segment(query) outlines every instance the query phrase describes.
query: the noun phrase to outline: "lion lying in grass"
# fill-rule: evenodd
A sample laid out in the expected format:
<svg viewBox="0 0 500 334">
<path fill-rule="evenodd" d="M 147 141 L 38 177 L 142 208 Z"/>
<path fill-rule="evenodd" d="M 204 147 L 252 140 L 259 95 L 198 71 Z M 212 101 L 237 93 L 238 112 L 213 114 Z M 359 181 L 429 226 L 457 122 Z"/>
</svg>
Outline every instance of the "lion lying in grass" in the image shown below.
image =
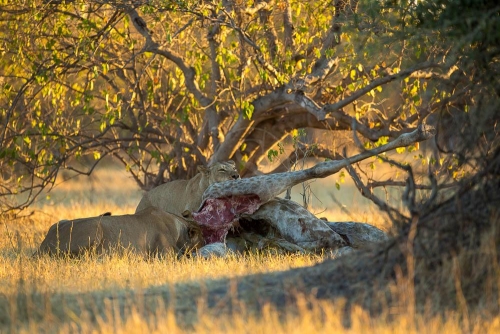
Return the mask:
<svg viewBox="0 0 500 334">
<path fill-rule="evenodd" d="M 112 250 L 129 250 L 137 253 L 149 255 L 162 254 L 172 251 L 179 253 L 203 246 L 203 240 L 200 228 L 195 223 L 173 214 L 167 213 L 159 209 L 150 207 L 134 214 L 117 216 L 103 215 L 95 217 L 61 221 L 51 226 L 45 238 L 42 242 L 38 250 L 34 255 L 47 254 L 59 256 L 64 255 L 75 256 L 80 255 L 86 251 L 93 250 L 98 254 Z"/>
</svg>

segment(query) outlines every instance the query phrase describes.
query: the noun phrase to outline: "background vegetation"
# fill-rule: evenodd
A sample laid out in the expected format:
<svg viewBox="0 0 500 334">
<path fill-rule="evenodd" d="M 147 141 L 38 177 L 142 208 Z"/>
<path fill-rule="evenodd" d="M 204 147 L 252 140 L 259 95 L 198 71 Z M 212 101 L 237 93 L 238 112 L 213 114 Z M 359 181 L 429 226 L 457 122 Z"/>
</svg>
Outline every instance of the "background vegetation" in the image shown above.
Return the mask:
<svg viewBox="0 0 500 334">
<path fill-rule="evenodd" d="M 495 0 L 382 1 L 354 0 L 310 1 L 128 1 L 84 0 L 66 1 L 0 1 L 0 159 L 2 212 L 25 209 L 66 170 L 87 175 L 108 155 L 115 157 L 143 190 L 166 181 L 193 176 L 197 164 L 229 159 L 237 161 L 242 176 L 300 168 L 299 160 L 305 157 L 339 159 L 342 146 L 349 144 L 363 150 L 384 143 L 424 122 L 436 126 L 437 134 L 432 141 L 388 155 L 382 155 L 339 176 L 339 184 L 348 173 L 365 195 L 388 215 L 367 222 L 390 220 L 396 237 L 390 243 L 372 251 L 330 261 L 315 257 L 254 257 L 202 262 L 137 259 L 133 256 L 75 261 L 28 258 L 50 223 L 77 213 L 83 216 L 102 213 L 99 206 L 66 212 L 58 207 L 49 219 L 38 216 L 16 220 L 10 215 L 2 216 L 1 272 L 4 283 L 0 297 L 1 326 L 25 331 L 70 329 L 112 331 L 131 328 L 178 329 L 183 320 L 197 318 L 198 331 L 242 329 L 270 324 L 273 328 L 319 330 L 318 325 L 350 325 L 352 330 L 370 327 L 382 330 L 498 332 L 500 297 L 500 212 L 500 153 L 498 131 L 500 96 L 500 7 Z M 401 200 L 390 204 L 372 189 L 402 187 Z M 390 177 L 376 177 L 382 163 L 392 166 Z M 224 268 L 248 275 L 237 279 Z M 198 304 L 200 295 L 206 296 L 205 309 Z M 131 210 L 124 204 L 114 211 Z M 266 272 L 301 267 L 283 272 Z"/>
<path fill-rule="evenodd" d="M 52 187 L 61 169 L 89 174 L 100 160 L 109 155 L 116 157 L 144 190 L 167 181 L 194 176 L 197 165 L 230 158 L 237 162 L 242 176 L 254 175 L 264 168 L 268 160 L 276 161 L 266 170 L 282 171 L 296 168 L 297 160 L 304 157 L 339 158 L 339 149 L 348 140 L 338 132 L 355 130 L 365 148 L 382 143 L 425 122 L 435 125 L 439 131 L 431 150 L 416 156 L 424 164 L 430 163 L 456 178 L 462 175 L 463 159 L 455 151 L 468 143 L 490 143 L 495 135 L 490 131 L 497 123 L 489 121 L 498 93 L 498 8 L 494 1 L 443 0 L 438 2 L 416 1 L 253 1 L 100 1 L 4 1 L 0 10 L 1 20 L 0 164 L 3 178 L 1 196 L 4 209 L 25 208 L 45 188 Z M 24 194 L 21 202 L 11 202 L 12 194 Z M 471 126 L 478 131 L 465 134 Z M 87 162 L 83 167 L 74 160 Z"/>
</svg>

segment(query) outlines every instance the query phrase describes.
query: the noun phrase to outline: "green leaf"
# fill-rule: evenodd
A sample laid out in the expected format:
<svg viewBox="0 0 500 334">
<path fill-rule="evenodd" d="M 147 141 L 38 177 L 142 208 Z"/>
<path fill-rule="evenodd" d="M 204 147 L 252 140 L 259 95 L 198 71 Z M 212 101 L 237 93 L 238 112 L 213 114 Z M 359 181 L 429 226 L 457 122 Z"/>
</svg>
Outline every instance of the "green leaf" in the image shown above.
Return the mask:
<svg viewBox="0 0 500 334">
<path fill-rule="evenodd" d="M 401 154 L 405 152 L 406 150 L 406 148 L 404 147 L 398 147 L 400 148 L 396 148 L 396 152 L 399 154 Z"/>
<path fill-rule="evenodd" d="M 357 71 L 354 69 L 350 71 L 350 78 L 353 80 L 355 80 L 357 75 Z"/>
<path fill-rule="evenodd" d="M 252 118 L 254 110 L 254 105 L 247 101 L 243 101 L 242 104 L 242 110 L 244 118 L 249 120 Z"/>
<path fill-rule="evenodd" d="M 384 145 L 388 143 L 389 137 L 387 136 L 381 136 L 375 144 L 375 147 L 378 147 Z"/>
<path fill-rule="evenodd" d="M 267 155 L 270 162 L 274 162 L 273 161 L 277 156 L 278 158 L 278 151 L 276 150 L 271 149 L 269 150 Z"/>
<path fill-rule="evenodd" d="M 413 152 L 418 150 L 419 148 L 419 144 L 418 142 L 409 146 L 408 147 L 408 152 Z"/>
<path fill-rule="evenodd" d="M 341 183 L 345 183 L 345 172 L 342 170 L 339 174 L 339 182 Z"/>
</svg>

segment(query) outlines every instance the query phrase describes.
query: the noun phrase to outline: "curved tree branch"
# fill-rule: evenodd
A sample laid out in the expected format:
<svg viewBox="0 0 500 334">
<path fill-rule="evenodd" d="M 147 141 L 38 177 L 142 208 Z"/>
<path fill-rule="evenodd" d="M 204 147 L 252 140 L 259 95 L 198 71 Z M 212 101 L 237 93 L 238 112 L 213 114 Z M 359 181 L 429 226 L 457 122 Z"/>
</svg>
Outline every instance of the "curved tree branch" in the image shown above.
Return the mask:
<svg viewBox="0 0 500 334">
<path fill-rule="evenodd" d="M 394 74 L 388 74 L 387 76 L 376 79 L 366 86 L 354 92 L 349 96 L 335 103 L 326 105 L 322 108 L 325 113 L 332 113 L 350 104 L 369 92 L 377 87 L 381 86 L 390 82 L 398 79 L 402 79 L 411 76 L 415 72 L 434 67 L 438 67 L 437 63 L 431 62 L 423 62 L 407 69 Z"/>
<path fill-rule="evenodd" d="M 282 159 L 287 163 L 282 163 L 270 172 L 268 173 L 271 174 L 285 172 L 290 170 L 290 166 L 292 166 L 302 159 L 307 158 L 322 158 L 330 160 L 340 160 L 345 157 L 323 145 L 315 144 L 309 145 L 302 143 L 296 143 L 297 146 L 295 150 L 290 152 L 287 158 Z"/>
</svg>

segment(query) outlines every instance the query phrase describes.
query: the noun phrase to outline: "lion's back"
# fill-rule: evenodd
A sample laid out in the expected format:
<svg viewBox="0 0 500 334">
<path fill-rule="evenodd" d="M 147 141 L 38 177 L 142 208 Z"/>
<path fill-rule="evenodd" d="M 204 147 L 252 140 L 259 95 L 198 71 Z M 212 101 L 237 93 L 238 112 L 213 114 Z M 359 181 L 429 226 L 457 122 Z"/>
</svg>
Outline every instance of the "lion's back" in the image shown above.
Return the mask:
<svg viewBox="0 0 500 334">
<path fill-rule="evenodd" d="M 135 211 L 136 213 L 148 207 L 155 207 L 167 212 L 170 212 L 179 215 L 184 211 L 186 206 L 192 206 L 189 200 L 188 188 L 187 190 L 189 180 L 176 180 L 161 185 L 154 188 L 149 191 L 144 195 Z"/>
<path fill-rule="evenodd" d="M 67 220 L 63 220 L 52 225 L 49 229 L 44 239 L 38 249 L 38 253 L 44 253 L 55 254 L 60 252 L 63 253 L 78 253 L 79 249 L 87 245 L 91 245 L 98 244 L 102 238 L 102 229 L 96 218 L 84 218 L 86 219 Z"/>
<path fill-rule="evenodd" d="M 133 215 L 102 216 L 60 221 L 50 227 L 38 250 L 38 254 L 46 253 L 54 255 L 63 254 L 77 255 L 88 249 L 95 248 L 98 252 L 124 248 L 130 249 L 139 253 L 165 252 L 176 247 L 176 243 L 182 235 L 184 242 L 187 238 L 187 233 L 181 234 L 184 230 L 180 218 L 154 207 L 149 207 Z"/>
<path fill-rule="evenodd" d="M 201 203 L 203 194 L 210 184 L 230 180 L 236 179 L 240 177 L 233 161 L 217 162 L 208 167 L 199 167 L 199 173 L 189 180 L 177 180 L 168 182 L 152 189 L 143 196 L 135 212 L 151 206 L 156 207 L 164 211 L 172 213 L 181 216 L 187 210 L 194 212 L 198 210 Z"/>
</svg>

